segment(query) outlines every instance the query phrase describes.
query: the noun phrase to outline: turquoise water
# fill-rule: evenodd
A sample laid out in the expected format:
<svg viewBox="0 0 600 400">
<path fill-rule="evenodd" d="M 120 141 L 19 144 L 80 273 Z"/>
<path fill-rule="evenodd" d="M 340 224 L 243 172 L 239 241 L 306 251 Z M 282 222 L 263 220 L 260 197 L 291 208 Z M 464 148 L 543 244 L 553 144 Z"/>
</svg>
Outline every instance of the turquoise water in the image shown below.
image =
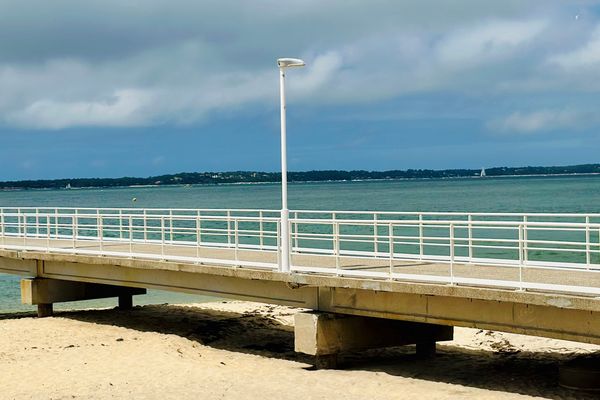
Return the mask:
<svg viewBox="0 0 600 400">
<path fill-rule="evenodd" d="M 571 212 L 600 213 L 600 176 L 572 176 L 568 177 L 538 177 L 432 180 L 313 183 L 291 184 L 289 188 L 289 204 L 291 209 L 344 210 L 413 211 L 514 212 Z M 0 192 L 0 206 L 125 207 L 148 208 L 152 207 L 169 208 L 249 208 L 278 209 L 280 202 L 280 187 L 276 184 L 237 185 L 99 189 L 67 190 L 11 191 Z M 33 308 L 19 304 L 18 278 L 0 274 L 0 311 L 29 310 Z M 137 297 L 137 303 L 191 302 L 204 301 L 205 297 L 151 291 L 149 295 Z M 60 305 L 65 308 L 115 306 L 115 300 Z"/>
<path fill-rule="evenodd" d="M 508 212 L 600 212 L 600 176 L 583 176 L 579 177 L 541 177 L 398 181 L 313 183 L 291 184 L 289 190 L 289 209 L 327 209 L 350 210 Z M 278 184 L 230 185 L 210 186 L 134 188 L 0 192 L 0 206 L 132 207 L 228 208 L 279 208 L 280 194 Z M 136 204 L 131 201 L 132 197 L 138 198 Z"/>
</svg>

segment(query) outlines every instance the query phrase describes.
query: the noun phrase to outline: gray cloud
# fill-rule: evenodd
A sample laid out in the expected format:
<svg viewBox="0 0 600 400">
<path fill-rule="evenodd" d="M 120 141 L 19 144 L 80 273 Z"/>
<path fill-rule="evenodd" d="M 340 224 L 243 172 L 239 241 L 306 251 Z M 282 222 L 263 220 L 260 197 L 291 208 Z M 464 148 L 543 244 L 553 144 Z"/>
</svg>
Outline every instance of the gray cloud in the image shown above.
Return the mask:
<svg viewBox="0 0 600 400">
<path fill-rule="evenodd" d="M 0 44 L 0 119 L 6 125 L 42 129 L 60 129 L 78 126 L 141 126 L 168 123 L 189 123 L 207 118 L 214 113 L 254 104 L 276 104 L 277 90 L 276 58 L 280 56 L 303 56 L 310 66 L 290 75 L 290 90 L 299 103 L 331 105 L 380 101 L 409 94 L 450 91 L 509 97 L 513 92 L 554 90 L 570 82 L 568 67 L 594 56 L 586 56 L 595 45 L 593 33 L 599 17 L 588 10 L 591 2 L 529 1 L 484 2 L 473 0 L 446 2 L 427 0 L 406 2 L 388 1 L 315 1 L 282 2 L 272 0 L 252 1 L 182 1 L 129 0 L 79 1 L 56 0 L 33 5 L 20 1 L 0 1 L 0 36 L 7 39 Z M 586 17 L 574 20 L 575 13 Z"/>
<path fill-rule="evenodd" d="M 600 122 L 596 112 L 588 110 L 570 109 L 543 109 L 534 111 L 524 112 L 518 111 L 504 117 L 495 119 L 489 122 L 488 126 L 491 130 L 506 134 L 534 134 L 546 132 L 578 130 L 596 124 Z"/>
</svg>

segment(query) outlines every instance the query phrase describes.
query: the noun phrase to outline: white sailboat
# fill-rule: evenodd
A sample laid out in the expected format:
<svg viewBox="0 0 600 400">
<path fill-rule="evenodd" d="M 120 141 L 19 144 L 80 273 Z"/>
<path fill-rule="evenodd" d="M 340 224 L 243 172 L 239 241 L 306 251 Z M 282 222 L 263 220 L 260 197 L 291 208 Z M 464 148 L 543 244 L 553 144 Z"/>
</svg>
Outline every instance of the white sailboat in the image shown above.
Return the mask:
<svg viewBox="0 0 600 400">
<path fill-rule="evenodd" d="M 480 175 L 478 176 L 482 177 L 486 177 L 486 173 L 484 168 L 482 168 L 480 172 Z"/>
</svg>

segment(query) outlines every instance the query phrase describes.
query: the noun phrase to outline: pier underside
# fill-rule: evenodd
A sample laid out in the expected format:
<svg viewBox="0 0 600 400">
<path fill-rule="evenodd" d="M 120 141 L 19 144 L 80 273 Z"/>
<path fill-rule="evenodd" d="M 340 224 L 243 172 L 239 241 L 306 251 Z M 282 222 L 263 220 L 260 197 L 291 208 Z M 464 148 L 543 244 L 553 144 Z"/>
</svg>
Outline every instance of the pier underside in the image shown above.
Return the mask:
<svg viewBox="0 0 600 400">
<path fill-rule="evenodd" d="M 298 273 L 290 274 L 270 270 L 226 267 L 216 265 L 185 263 L 117 257 L 47 253 L 31 251 L 0 251 L 0 272 L 23 275 L 27 277 L 108 285 L 119 287 L 167 290 L 291 306 L 329 313 L 380 318 L 438 325 L 470 327 L 600 344 L 600 303 L 596 298 L 570 295 L 509 290 L 498 288 L 484 288 L 371 279 Z M 396 268 L 410 268 L 400 265 Z"/>
</svg>

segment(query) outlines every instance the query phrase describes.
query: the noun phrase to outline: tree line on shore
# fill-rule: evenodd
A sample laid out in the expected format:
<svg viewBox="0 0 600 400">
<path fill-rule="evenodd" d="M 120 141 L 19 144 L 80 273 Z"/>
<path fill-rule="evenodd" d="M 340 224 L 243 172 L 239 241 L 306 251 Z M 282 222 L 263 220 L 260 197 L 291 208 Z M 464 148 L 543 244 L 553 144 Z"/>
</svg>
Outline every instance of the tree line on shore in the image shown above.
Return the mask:
<svg viewBox="0 0 600 400">
<path fill-rule="evenodd" d="M 10 181 L 0 182 L 0 189 L 47 189 L 70 188 L 109 187 L 155 185 L 185 185 L 208 184 L 237 183 L 265 183 L 281 181 L 281 173 L 273 172 L 236 171 L 232 172 L 200 172 L 169 174 L 142 178 L 138 177 L 104 178 L 86 178 L 64 179 Z M 319 170 L 299 172 L 288 172 L 288 178 L 289 182 L 313 182 L 336 181 L 417 179 L 434 179 L 476 177 L 481 175 L 481 169 L 448 169 L 442 170 L 420 169 L 377 171 L 355 170 L 350 171 L 338 170 Z M 540 167 L 503 167 L 485 168 L 485 177 L 504 176 L 547 175 L 580 174 L 600 174 L 600 164 L 585 164 L 581 165 Z"/>
</svg>

